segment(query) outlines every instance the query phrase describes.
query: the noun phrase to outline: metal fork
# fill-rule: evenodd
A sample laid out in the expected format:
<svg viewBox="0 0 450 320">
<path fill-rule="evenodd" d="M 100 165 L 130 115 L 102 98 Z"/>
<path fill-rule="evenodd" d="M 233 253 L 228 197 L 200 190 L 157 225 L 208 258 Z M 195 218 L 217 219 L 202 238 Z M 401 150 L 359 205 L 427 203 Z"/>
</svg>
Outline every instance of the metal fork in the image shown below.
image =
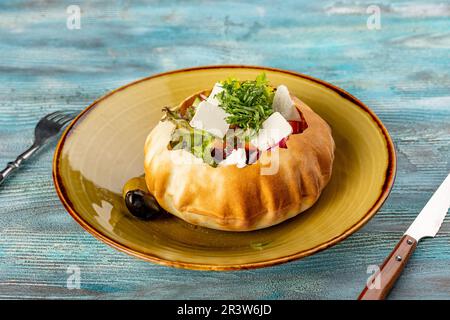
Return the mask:
<svg viewBox="0 0 450 320">
<path fill-rule="evenodd" d="M 20 167 L 23 161 L 29 158 L 38 150 L 46 144 L 51 138 L 56 136 L 67 123 L 71 121 L 74 117 L 74 115 L 65 113 L 62 111 L 57 111 L 47 115 L 41 119 L 37 124 L 35 128 L 35 138 L 33 144 L 24 152 L 17 157 L 15 161 L 9 162 L 4 170 L 0 171 L 0 184 L 13 172 Z"/>
</svg>

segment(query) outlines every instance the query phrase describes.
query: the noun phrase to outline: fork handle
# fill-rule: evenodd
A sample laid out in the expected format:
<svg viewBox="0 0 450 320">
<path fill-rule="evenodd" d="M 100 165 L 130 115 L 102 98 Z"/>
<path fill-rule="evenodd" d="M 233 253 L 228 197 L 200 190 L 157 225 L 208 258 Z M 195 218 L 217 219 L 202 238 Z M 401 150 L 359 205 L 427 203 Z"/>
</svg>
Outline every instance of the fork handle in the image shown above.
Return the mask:
<svg viewBox="0 0 450 320">
<path fill-rule="evenodd" d="M 13 161 L 9 162 L 6 167 L 6 168 L 1 171 L 0 172 L 0 184 L 17 169 L 21 166 L 22 162 L 26 160 L 32 156 L 39 148 L 40 150 L 40 145 L 33 144 L 33 145 L 21 154 Z"/>
</svg>

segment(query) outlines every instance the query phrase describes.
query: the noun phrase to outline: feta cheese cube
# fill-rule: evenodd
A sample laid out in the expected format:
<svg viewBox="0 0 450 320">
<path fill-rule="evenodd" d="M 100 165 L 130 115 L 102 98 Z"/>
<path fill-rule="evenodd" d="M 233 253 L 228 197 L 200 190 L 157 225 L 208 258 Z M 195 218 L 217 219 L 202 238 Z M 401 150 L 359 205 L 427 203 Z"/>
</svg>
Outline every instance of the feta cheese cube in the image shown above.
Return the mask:
<svg viewBox="0 0 450 320">
<path fill-rule="evenodd" d="M 229 128 L 229 124 L 224 120 L 229 116 L 223 109 L 216 105 L 212 104 L 207 101 L 201 101 L 197 107 L 195 114 L 190 122 L 191 126 L 198 129 L 204 130 L 220 138 L 223 138 Z"/>
<path fill-rule="evenodd" d="M 271 147 L 275 146 L 284 138 L 288 136 L 292 133 L 292 128 L 288 121 L 279 113 L 279 112 L 275 112 L 262 123 L 262 127 L 259 131 L 256 137 L 251 140 L 251 143 L 259 149 L 259 150 L 264 151 Z"/>
<path fill-rule="evenodd" d="M 240 148 L 232 151 L 227 157 L 227 158 L 220 162 L 219 165 L 224 166 L 231 165 L 235 165 L 239 168 L 242 168 L 246 166 L 246 153 L 244 148 Z"/>
<path fill-rule="evenodd" d="M 207 99 L 208 102 L 210 103 L 218 106 L 219 105 L 219 101 L 215 96 L 224 90 L 221 84 L 220 83 L 216 83 L 213 88 L 208 98 Z"/>
<path fill-rule="evenodd" d="M 293 120 L 300 121 L 301 119 L 300 115 L 296 108 L 294 103 L 291 98 L 287 87 L 283 85 L 278 86 L 274 97 L 272 106 L 273 110 L 279 112 L 287 120 Z"/>
</svg>

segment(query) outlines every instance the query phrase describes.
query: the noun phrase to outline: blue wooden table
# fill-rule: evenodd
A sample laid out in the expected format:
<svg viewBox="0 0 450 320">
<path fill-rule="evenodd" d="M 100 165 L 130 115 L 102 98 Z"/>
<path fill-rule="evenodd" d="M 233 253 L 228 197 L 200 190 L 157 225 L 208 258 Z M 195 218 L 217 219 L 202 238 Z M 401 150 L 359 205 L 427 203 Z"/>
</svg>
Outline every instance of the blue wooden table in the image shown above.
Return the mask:
<svg viewBox="0 0 450 320">
<path fill-rule="evenodd" d="M 141 298 L 306 299 L 325 298 L 354 299 L 366 283 L 368 266 L 382 261 L 450 170 L 450 3 L 424 1 L 296 1 L 209 1 L 77 1 L 81 15 L 79 30 L 72 1 L 0 1 L 0 165 L 13 159 L 31 142 L 34 125 L 42 115 L 58 109 L 82 109 L 109 90 L 150 74 L 191 66 L 217 64 L 241 64 L 262 65 L 293 70 L 321 78 L 342 87 L 368 104 L 386 125 L 396 143 L 398 159 L 397 179 L 390 197 L 381 210 L 364 228 L 333 248 L 299 261 L 265 269 L 234 272 L 200 272 L 174 269 L 143 262 L 119 252 L 96 240 L 75 223 L 62 207 L 54 191 L 50 167 L 55 142 L 0 187 L 0 298 Z M 447 217 L 438 236 L 421 243 L 389 298 L 450 298 L 450 222 Z M 80 289 L 66 288 L 74 269 L 80 270 Z M 380 25 L 376 25 L 376 11 L 380 9 Z"/>
</svg>

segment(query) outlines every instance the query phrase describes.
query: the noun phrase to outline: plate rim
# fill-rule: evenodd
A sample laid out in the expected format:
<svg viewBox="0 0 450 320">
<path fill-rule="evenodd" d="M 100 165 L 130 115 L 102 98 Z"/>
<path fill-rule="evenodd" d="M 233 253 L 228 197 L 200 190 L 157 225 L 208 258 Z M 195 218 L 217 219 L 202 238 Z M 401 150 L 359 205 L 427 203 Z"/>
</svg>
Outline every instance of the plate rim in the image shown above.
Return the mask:
<svg viewBox="0 0 450 320">
<path fill-rule="evenodd" d="M 64 130 L 57 144 L 52 161 L 52 176 L 55 189 L 58 196 L 65 209 L 80 226 L 96 238 L 116 249 L 143 260 L 167 266 L 193 270 L 224 271 L 243 270 L 267 267 L 300 259 L 322 251 L 344 240 L 364 226 L 380 209 L 388 197 L 394 184 L 397 170 L 397 157 L 394 143 L 387 129 L 375 113 L 364 103 L 346 91 L 332 84 L 320 79 L 294 71 L 271 67 L 270 66 L 234 65 L 206 65 L 179 69 L 158 73 L 133 81 L 108 92 L 94 101 L 77 115 Z M 136 250 L 109 237 L 86 222 L 75 209 L 66 193 L 59 171 L 60 156 L 66 140 L 75 124 L 100 102 L 114 94 L 141 82 L 172 74 L 205 70 L 210 69 L 251 69 L 283 73 L 305 79 L 326 87 L 360 108 L 370 116 L 372 120 L 378 127 L 383 135 L 388 153 L 388 165 L 386 170 L 384 182 L 377 199 L 370 209 L 354 224 L 341 234 L 315 247 L 285 256 L 257 262 L 245 263 L 233 265 L 193 263 L 167 259 L 154 255 Z"/>
</svg>

